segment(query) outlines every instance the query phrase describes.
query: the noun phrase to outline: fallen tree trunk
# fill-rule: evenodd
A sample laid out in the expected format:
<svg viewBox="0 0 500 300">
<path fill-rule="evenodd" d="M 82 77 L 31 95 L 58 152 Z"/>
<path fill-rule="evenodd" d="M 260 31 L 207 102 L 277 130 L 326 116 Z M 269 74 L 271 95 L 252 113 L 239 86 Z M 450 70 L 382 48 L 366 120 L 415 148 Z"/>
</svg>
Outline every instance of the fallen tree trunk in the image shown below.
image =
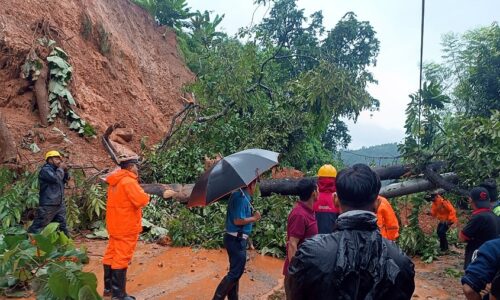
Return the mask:
<svg viewBox="0 0 500 300">
<path fill-rule="evenodd" d="M 175 199 L 186 203 L 194 184 L 143 184 L 142 186 L 147 193 L 165 198 L 171 198 L 173 194 Z M 269 196 L 273 193 L 284 195 L 298 195 L 297 184 L 301 178 L 284 178 L 286 179 L 262 180 L 259 186 L 261 195 L 265 197 Z M 381 180 L 396 179 L 407 176 L 411 172 L 412 166 L 408 165 L 396 165 L 394 166 L 372 168 L 379 176 Z M 105 145 L 105 147 L 112 156 L 114 151 Z M 112 132 L 114 128 L 111 125 L 106 132 Z M 168 197 L 164 197 L 163 193 L 170 190 Z M 103 143 L 106 139 L 107 135 L 105 133 L 103 137 Z"/>
<path fill-rule="evenodd" d="M 17 155 L 15 142 L 6 123 L 6 122 L 1 113 L 0 114 L 0 163 L 7 162 L 16 162 L 17 158 Z"/>
<path fill-rule="evenodd" d="M 167 199 L 172 198 L 182 203 L 187 203 L 190 194 L 195 184 L 141 184 L 146 193 L 158 196 Z M 422 178 L 417 179 L 412 179 L 402 182 L 389 185 L 381 189 L 380 194 L 388 198 L 396 197 L 433 189 L 438 187 L 431 182 Z M 298 195 L 297 185 L 300 179 L 294 179 L 292 179 L 262 180 L 259 185 L 260 191 L 262 197 L 267 197 L 274 194 L 294 196 Z M 454 182 L 458 180 L 457 174 L 452 173 L 447 173 L 442 175 L 441 176 L 448 182 Z"/>
<path fill-rule="evenodd" d="M 388 185 L 384 187 L 380 190 L 380 195 L 381 195 L 387 198 L 392 198 L 402 196 L 434 189 L 441 187 L 435 184 L 428 180 L 423 178 L 417 178 L 401 182 Z M 458 176 L 454 173 L 447 173 L 439 176 L 448 183 L 456 183 L 458 180 Z"/>
<path fill-rule="evenodd" d="M 34 91 L 37 103 L 37 105 L 40 117 L 40 122 L 43 127 L 48 127 L 49 106 L 48 91 L 47 86 L 47 82 L 49 71 L 47 64 L 43 62 L 43 66 L 41 70 L 40 69 L 40 74 L 34 85 Z"/>
<path fill-rule="evenodd" d="M 404 177 L 408 177 L 411 173 L 413 166 L 409 165 L 393 165 L 395 166 L 382 167 L 378 167 L 372 168 L 374 172 L 376 172 L 381 180 L 398 179 Z"/>
</svg>

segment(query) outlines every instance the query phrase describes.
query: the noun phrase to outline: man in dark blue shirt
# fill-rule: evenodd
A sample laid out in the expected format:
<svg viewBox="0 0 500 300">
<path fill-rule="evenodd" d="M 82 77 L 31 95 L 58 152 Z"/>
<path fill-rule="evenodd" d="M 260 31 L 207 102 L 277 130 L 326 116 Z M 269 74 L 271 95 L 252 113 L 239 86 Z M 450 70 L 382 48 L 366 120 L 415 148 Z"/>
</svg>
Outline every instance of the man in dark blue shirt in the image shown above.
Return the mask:
<svg viewBox="0 0 500 300">
<path fill-rule="evenodd" d="M 500 270 L 500 238 L 499 238 L 485 242 L 478 250 L 475 251 L 471 262 L 465 271 L 465 275 L 461 279 L 465 296 L 470 300 L 475 299 L 481 299 L 480 292 L 485 288 L 488 283 L 492 283 L 496 275 Z M 493 283 L 491 290 L 493 294 L 498 288 Z"/>
<path fill-rule="evenodd" d="M 64 198 L 64 187 L 69 179 L 69 175 L 67 171 L 67 167 L 58 151 L 50 151 L 45 154 L 46 163 L 41 169 L 38 176 L 40 189 L 39 194 L 39 205 L 36 216 L 32 224 L 27 231 L 30 233 L 38 233 L 47 225 L 52 222 L 56 222 L 60 224 L 59 229 L 69 236 L 66 224 L 66 210 Z"/>
<path fill-rule="evenodd" d="M 247 188 L 236 191 L 230 197 L 227 210 L 224 239 L 224 245 L 228 253 L 230 265 L 228 274 L 222 280 L 215 291 L 214 300 L 222 300 L 227 296 L 229 300 L 238 299 L 239 280 L 244 271 L 246 262 L 246 256 L 247 240 L 252 230 L 252 224 L 260 220 L 261 217 L 259 212 L 252 213 L 252 207 L 250 201 L 255 189 L 256 181 L 252 181 Z"/>
</svg>

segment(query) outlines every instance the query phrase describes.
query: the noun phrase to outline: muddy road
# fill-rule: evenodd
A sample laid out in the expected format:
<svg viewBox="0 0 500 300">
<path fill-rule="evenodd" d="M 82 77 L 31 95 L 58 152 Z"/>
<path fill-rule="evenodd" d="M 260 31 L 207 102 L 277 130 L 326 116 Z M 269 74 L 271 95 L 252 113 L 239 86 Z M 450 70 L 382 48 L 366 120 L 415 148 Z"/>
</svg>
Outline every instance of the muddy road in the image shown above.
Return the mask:
<svg viewBox="0 0 500 300">
<path fill-rule="evenodd" d="M 134 258 L 129 268 L 127 286 L 128 292 L 140 299 L 191 299 L 196 300 L 211 299 L 214 291 L 221 278 L 226 274 L 228 266 L 227 256 L 224 250 L 214 250 L 168 247 L 140 242 L 135 253 Z M 462 294 L 459 279 L 462 261 L 462 253 L 458 250 L 449 255 L 442 256 L 431 264 L 424 264 L 418 258 L 414 259 L 416 270 L 416 288 L 413 299 L 451 299 L 465 299 Z M 275 300 L 284 299 L 282 269 L 283 261 L 279 259 L 263 256 L 254 251 L 249 251 L 249 260 L 240 285 L 240 299 L 270 299 Z M 99 281 L 98 292 L 103 290 L 101 258 L 107 241 L 91 240 L 78 241 L 89 249 L 90 262 L 84 270 L 94 272 L 97 276 Z"/>
</svg>

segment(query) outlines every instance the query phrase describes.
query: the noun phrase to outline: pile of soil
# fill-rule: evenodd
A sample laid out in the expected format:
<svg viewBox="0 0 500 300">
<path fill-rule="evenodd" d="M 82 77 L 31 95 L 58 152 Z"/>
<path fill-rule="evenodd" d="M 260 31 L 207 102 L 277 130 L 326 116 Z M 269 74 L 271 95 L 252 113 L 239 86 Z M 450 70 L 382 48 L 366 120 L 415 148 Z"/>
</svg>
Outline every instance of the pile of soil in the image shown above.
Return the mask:
<svg viewBox="0 0 500 300">
<path fill-rule="evenodd" d="M 19 159 L 23 162 L 43 160 L 42 153 L 50 149 L 59 149 L 66 153 L 73 164 L 92 163 L 99 167 L 109 165 L 110 161 L 98 139 L 85 139 L 69 129 L 64 121 L 58 120 L 47 128 L 41 128 L 38 112 L 34 110 L 34 94 L 26 79 L 21 78 L 21 68 L 30 50 L 41 36 L 41 30 L 37 30 L 37 24 L 44 23 L 50 28 L 48 37 L 56 41 L 58 46 L 64 49 L 70 57 L 69 61 L 73 68 L 73 77 L 70 89 L 77 102 L 76 112 L 96 129 L 99 137 L 109 124 L 122 121 L 136 133 L 130 147 L 138 152 L 141 138 L 147 136 L 149 144 L 158 142 L 167 130 L 171 117 L 184 106 L 181 99 L 182 87 L 194 79 L 194 75 L 187 69 L 177 48 L 176 35 L 171 29 L 157 26 L 148 13 L 128 0 L 5 1 L 0 0 L 0 112 L 16 144 Z M 34 154 L 23 146 L 34 141 L 42 151 Z M 59 132 L 54 127 L 62 131 L 67 139 Z"/>
</svg>

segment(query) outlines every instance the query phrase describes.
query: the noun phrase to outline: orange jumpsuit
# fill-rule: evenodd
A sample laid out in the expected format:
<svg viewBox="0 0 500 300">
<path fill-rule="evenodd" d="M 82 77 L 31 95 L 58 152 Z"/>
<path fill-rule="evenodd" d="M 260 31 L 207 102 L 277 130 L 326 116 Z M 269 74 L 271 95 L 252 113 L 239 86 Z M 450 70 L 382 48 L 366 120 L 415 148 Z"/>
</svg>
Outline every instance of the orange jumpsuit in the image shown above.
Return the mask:
<svg viewBox="0 0 500 300">
<path fill-rule="evenodd" d="M 456 212 L 452 204 L 448 200 L 444 198 L 440 195 L 436 195 L 432 204 L 431 211 L 431 215 L 437 218 L 440 222 L 444 222 L 457 223 L 457 219 Z"/>
<path fill-rule="evenodd" d="M 381 196 L 378 196 L 378 200 L 381 202 L 377 210 L 377 224 L 383 237 L 389 240 L 396 240 L 399 236 L 399 226 L 397 218 L 395 213 L 391 205 L 387 199 Z"/>
<path fill-rule="evenodd" d="M 103 260 L 103 265 L 111 265 L 111 269 L 126 269 L 133 255 L 139 235 L 142 230 L 142 208 L 146 206 L 149 201 L 149 197 L 140 186 L 137 179 L 137 175 L 125 169 L 121 169 L 114 172 L 107 177 L 106 181 L 109 185 L 107 193 L 106 220 L 106 225 L 109 236 L 109 242 L 104 255 Z"/>
</svg>

